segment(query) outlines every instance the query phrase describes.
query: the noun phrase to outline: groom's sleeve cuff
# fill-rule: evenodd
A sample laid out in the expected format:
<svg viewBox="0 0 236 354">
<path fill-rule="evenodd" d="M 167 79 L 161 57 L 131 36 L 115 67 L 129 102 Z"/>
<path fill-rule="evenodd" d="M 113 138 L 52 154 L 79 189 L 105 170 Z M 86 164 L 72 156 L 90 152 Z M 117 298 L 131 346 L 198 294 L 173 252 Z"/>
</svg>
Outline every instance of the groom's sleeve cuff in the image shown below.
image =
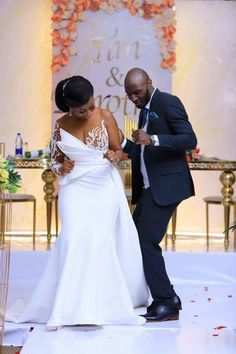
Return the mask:
<svg viewBox="0 0 236 354">
<path fill-rule="evenodd" d="M 121 144 L 121 145 L 122 150 L 125 146 L 127 142 L 127 139 L 125 137 L 123 141 Z"/>
</svg>

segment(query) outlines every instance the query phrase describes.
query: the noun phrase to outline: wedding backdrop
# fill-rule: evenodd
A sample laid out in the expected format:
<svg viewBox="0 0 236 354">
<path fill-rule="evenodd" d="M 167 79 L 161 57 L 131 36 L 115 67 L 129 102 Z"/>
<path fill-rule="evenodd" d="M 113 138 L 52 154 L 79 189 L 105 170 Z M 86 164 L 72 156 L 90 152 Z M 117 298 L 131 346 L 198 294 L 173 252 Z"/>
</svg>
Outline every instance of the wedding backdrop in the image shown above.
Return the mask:
<svg viewBox="0 0 236 354">
<path fill-rule="evenodd" d="M 158 85 L 162 91 L 171 92 L 172 78 L 171 72 L 160 66 L 162 59 L 158 41 L 155 35 L 154 25 L 152 20 L 145 20 L 141 17 L 131 15 L 126 8 L 116 12 L 109 14 L 103 11 L 95 12 L 89 11 L 86 19 L 78 24 L 78 29 L 72 33 L 76 38 L 72 45 L 72 48 L 62 47 L 62 51 L 74 49 L 75 55 L 64 58 L 63 54 L 54 56 L 53 63 L 62 62 L 66 61 L 66 65 L 53 64 L 52 68 L 54 72 L 53 77 L 53 92 L 56 85 L 59 81 L 76 73 L 85 76 L 93 83 L 95 90 L 95 99 L 96 105 L 110 110 L 115 116 L 120 127 L 124 130 L 124 117 L 127 116 L 137 122 L 139 112 L 125 94 L 123 81 L 126 73 L 131 67 L 140 67 L 145 69 L 153 79 L 154 85 Z M 61 36 L 71 35 L 61 29 Z M 165 43 L 161 43 L 163 46 L 163 52 L 168 52 Z M 58 23 L 52 25 L 60 28 L 61 24 L 64 20 Z M 58 47 L 54 46 L 54 52 L 58 53 Z M 54 102 L 53 107 L 53 113 L 57 110 Z M 175 22 L 174 13 L 170 21 Z M 54 37 L 57 39 L 58 35 L 54 33 Z M 55 118 L 58 118 L 58 114 L 55 114 Z"/>
<path fill-rule="evenodd" d="M 14 0 L 2 2 L 0 17 L 1 64 L 0 99 L 0 151 L 5 150 L 6 155 L 15 155 L 15 139 L 18 132 L 22 134 L 25 150 L 40 150 L 48 147 L 55 121 L 61 115 L 54 103 L 54 89 L 60 80 L 73 75 L 81 75 L 89 79 L 94 84 L 96 105 L 111 110 L 116 117 L 119 127 L 126 132 L 137 122 L 139 112 L 126 97 L 123 83 L 126 72 L 133 67 L 141 67 L 147 71 L 155 87 L 178 96 L 183 103 L 198 138 L 198 150 L 202 156 L 228 160 L 221 171 L 219 160 L 214 161 L 218 169 L 213 172 L 206 163 L 193 161 L 191 166 L 196 196 L 185 201 L 177 209 L 177 242 L 170 242 L 166 236 L 161 244 L 168 274 L 182 302 L 183 308 L 178 321 L 148 322 L 141 326 L 132 325 L 86 326 L 63 326 L 60 330 L 48 331 L 45 324 L 14 322 L 18 314 L 29 300 L 40 280 L 52 250 L 55 238 L 50 238 L 50 212 L 55 175 L 48 167 L 49 159 L 37 159 L 37 169 L 22 168 L 31 160 L 14 159 L 22 169 L 15 169 L 14 161 L 0 159 L 0 344 L 6 345 L 9 354 L 59 354 L 78 351 L 82 354 L 128 353 L 137 354 L 159 352 L 163 354 L 234 353 L 236 344 L 235 298 L 236 273 L 235 264 L 236 232 L 230 235 L 230 245 L 223 241 L 224 221 L 224 210 L 222 205 L 210 206 L 210 235 L 222 236 L 210 239 L 210 246 L 206 241 L 206 219 L 204 198 L 213 195 L 226 197 L 231 195 L 229 169 L 236 171 L 235 113 L 236 109 L 236 48 L 235 44 L 236 22 L 236 1 L 231 0 Z M 89 267 L 94 268 L 95 258 L 89 256 L 79 244 L 73 248 L 77 258 L 75 268 L 69 256 L 70 269 L 62 310 L 67 302 L 72 306 L 72 313 L 78 307 L 77 298 L 68 293 L 69 283 L 78 287 L 79 297 L 83 295 L 91 309 L 102 309 L 97 290 L 104 282 L 105 296 L 105 309 L 121 312 L 113 295 L 108 295 L 109 279 L 105 284 L 103 274 L 96 266 L 96 287 L 83 270 L 87 283 L 96 302 L 90 301 L 73 273 L 86 259 L 90 259 Z M 34 207 L 37 199 L 37 229 L 36 242 L 31 242 L 32 224 L 35 220 L 32 216 L 32 206 L 8 201 L 6 191 L 33 194 Z M 59 273 L 58 262 L 53 272 L 52 278 L 44 288 L 51 291 Z M 120 172 L 125 181 L 130 181 L 130 170 L 120 167 Z M 124 253 L 135 264 L 134 255 L 130 257 L 129 247 L 125 244 Z M 107 261 L 114 280 L 118 283 L 106 250 Z M 146 308 L 135 308 L 136 315 L 146 313 Z M 39 295 L 40 306 L 49 305 Z M 219 176 L 224 171 L 224 182 L 220 182 Z M 91 214 L 91 221 L 97 227 L 98 223 Z M 52 234 L 59 230 L 52 223 Z M 96 255 L 101 255 L 96 247 L 92 247 Z M 80 216 L 77 229 L 81 232 Z M 196 171 L 200 164 L 205 168 Z M 69 234 L 67 226 L 64 235 Z M 7 231 L 13 231 L 9 238 Z M 99 258 L 97 265 L 103 264 Z M 10 237 L 11 242 L 4 244 Z M 95 201 L 95 208 L 100 208 Z M 127 226 L 127 222 L 120 223 Z"/>
<path fill-rule="evenodd" d="M 177 0 L 175 9 L 176 13 L 176 32 L 172 35 L 176 43 L 175 51 L 177 60 L 175 64 L 176 70 L 172 71 L 161 67 L 163 57 L 154 22 L 141 16 L 132 16 L 126 8 L 114 13 L 86 11 L 86 18 L 79 20 L 76 30 L 77 36 L 71 47 L 76 49 L 77 54 L 69 57 L 68 64 L 58 71 L 50 66 L 57 53 L 52 54 L 52 18 L 51 0 L 35 1 L 23 0 L 5 2 L 0 15 L 1 27 L 0 39 L 4 53 L 1 57 L 1 117 L 0 122 L 1 140 L 6 141 L 6 153 L 14 154 L 14 141 L 17 132 L 21 132 L 30 150 L 40 149 L 46 146 L 50 138 L 52 114 L 55 110 L 53 103 L 53 89 L 60 78 L 73 74 L 85 75 L 94 83 L 97 102 L 113 110 L 122 128 L 124 114 L 137 118 L 137 114 L 125 99 L 122 80 L 126 70 L 135 65 L 144 67 L 151 75 L 156 86 L 163 90 L 176 94 L 183 101 L 199 140 L 198 145 L 202 153 L 206 155 L 235 160 L 235 142 L 234 119 L 236 104 L 235 94 L 236 80 L 235 70 L 236 66 L 236 52 L 234 35 L 236 27 L 235 19 L 236 5 L 234 1 Z M 219 179 L 219 172 L 202 172 L 193 172 L 197 196 L 185 202 L 178 208 L 177 232 L 201 233 L 205 232 L 205 214 L 203 198 L 208 195 L 219 195 L 221 187 Z M 41 174 L 40 170 L 21 170 L 23 181 L 22 192 L 35 193 L 38 202 L 37 213 L 37 231 L 45 231 L 45 207 L 43 197 Z M 31 212 L 30 208 L 13 205 L 16 211 L 12 227 L 13 230 L 30 230 L 31 226 L 28 221 Z M 223 211 L 217 206 L 212 208 L 211 221 L 211 232 L 219 233 L 223 232 L 222 215 Z M 53 119 L 60 114 L 54 113 Z"/>
</svg>

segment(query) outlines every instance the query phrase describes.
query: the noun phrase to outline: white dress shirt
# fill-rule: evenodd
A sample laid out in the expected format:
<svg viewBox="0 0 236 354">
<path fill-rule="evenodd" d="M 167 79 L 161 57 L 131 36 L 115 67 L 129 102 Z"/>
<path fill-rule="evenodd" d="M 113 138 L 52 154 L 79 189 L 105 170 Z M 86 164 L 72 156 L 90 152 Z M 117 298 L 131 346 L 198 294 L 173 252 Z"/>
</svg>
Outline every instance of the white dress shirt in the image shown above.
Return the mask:
<svg viewBox="0 0 236 354">
<path fill-rule="evenodd" d="M 147 171 L 144 160 L 144 155 L 143 157 L 145 145 L 141 144 L 140 149 L 141 147 L 140 160 L 140 167 L 143 178 L 144 186 L 145 190 L 146 189 L 151 186 L 150 185 L 148 176 Z M 152 139 L 155 140 L 155 146 L 159 146 L 159 142 L 158 137 L 157 135 L 152 135 Z M 151 100 L 155 91 L 155 88 L 148 102 L 145 106 L 145 108 L 147 108 L 149 110 Z M 142 129 L 146 132 L 148 123 L 149 111 L 148 111 L 147 119 L 145 125 Z M 121 145 L 121 146 L 123 149 L 127 141 L 127 139 L 125 138 Z"/>
</svg>

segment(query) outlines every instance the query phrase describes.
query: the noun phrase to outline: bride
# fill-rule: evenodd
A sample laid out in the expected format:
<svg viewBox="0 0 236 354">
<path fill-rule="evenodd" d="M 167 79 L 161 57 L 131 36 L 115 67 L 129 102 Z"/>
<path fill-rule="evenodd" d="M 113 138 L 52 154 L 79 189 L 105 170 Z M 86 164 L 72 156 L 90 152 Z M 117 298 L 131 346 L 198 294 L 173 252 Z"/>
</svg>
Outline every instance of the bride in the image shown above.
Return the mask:
<svg viewBox="0 0 236 354">
<path fill-rule="evenodd" d="M 69 325 L 89 324 L 100 325 L 122 324 L 133 325 L 142 324 L 146 321 L 143 317 L 136 315 L 133 308 L 147 305 L 147 301 L 149 294 L 144 275 L 140 247 L 137 233 L 131 217 L 120 176 L 113 164 L 119 161 L 123 154 L 121 148 L 117 123 L 109 111 L 94 107 L 93 88 L 88 80 L 80 76 L 74 76 L 58 83 L 56 90 L 55 97 L 58 108 L 67 113 L 57 120 L 52 139 L 52 170 L 60 176 L 59 208 L 62 224 L 61 232 L 57 239 L 42 277 L 30 301 L 20 319 L 21 322 L 47 323 L 48 328 Z"/>
</svg>

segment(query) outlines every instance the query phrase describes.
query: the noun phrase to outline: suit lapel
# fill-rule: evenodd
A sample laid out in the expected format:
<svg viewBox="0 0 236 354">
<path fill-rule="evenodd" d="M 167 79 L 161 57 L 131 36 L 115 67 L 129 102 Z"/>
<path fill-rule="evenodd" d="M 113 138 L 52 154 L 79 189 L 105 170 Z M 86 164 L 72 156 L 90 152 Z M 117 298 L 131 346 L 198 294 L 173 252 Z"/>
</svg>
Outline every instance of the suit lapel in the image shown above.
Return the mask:
<svg viewBox="0 0 236 354">
<path fill-rule="evenodd" d="M 157 108 L 159 98 L 160 98 L 162 92 L 157 89 L 156 89 L 153 95 L 152 99 L 150 103 L 150 107 L 149 112 L 155 112 Z M 151 123 L 148 119 L 147 132 L 149 134 L 153 133 L 151 131 Z"/>
<path fill-rule="evenodd" d="M 142 114 L 140 109 L 139 118 L 138 125 L 138 129 L 141 129 L 142 119 Z"/>
<path fill-rule="evenodd" d="M 157 90 L 159 89 L 156 89 L 153 95 L 152 99 L 150 103 L 150 112 L 153 111 L 155 111 L 155 107 L 158 103 L 158 100 L 161 94 L 161 91 Z"/>
</svg>

